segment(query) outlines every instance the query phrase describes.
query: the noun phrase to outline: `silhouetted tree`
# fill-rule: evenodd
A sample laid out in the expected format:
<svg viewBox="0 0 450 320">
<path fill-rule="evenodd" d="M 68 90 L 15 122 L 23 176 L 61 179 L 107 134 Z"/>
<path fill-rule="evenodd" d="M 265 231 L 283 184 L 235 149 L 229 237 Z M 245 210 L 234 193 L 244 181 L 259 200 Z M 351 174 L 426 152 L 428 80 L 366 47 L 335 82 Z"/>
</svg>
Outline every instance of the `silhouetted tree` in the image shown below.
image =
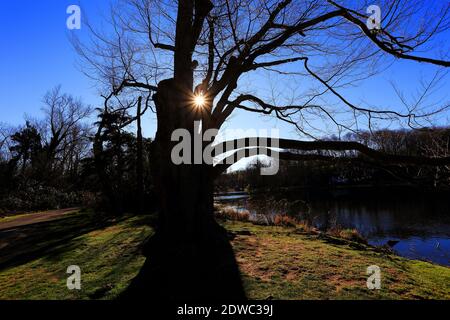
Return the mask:
<svg viewBox="0 0 450 320">
<path fill-rule="evenodd" d="M 151 182 L 148 178 L 149 164 L 145 161 L 144 156 L 148 156 L 148 150 L 146 144 L 151 142 L 143 139 L 139 124 L 137 137 L 125 130 L 125 127 L 131 123 L 135 118 L 129 115 L 127 110 L 112 110 L 106 109 L 100 110 L 97 133 L 94 138 L 93 149 L 95 166 L 103 192 L 107 199 L 106 208 L 117 214 L 122 214 L 127 210 L 137 211 L 142 213 L 142 206 L 145 190 L 149 190 Z M 138 102 L 138 111 L 136 118 L 140 120 L 141 114 L 141 100 L 139 97 Z"/>
<path fill-rule="evenodd" d="M 17 163 L 21 162 L 21 174 L 24 175 L 26 167 L 30 163 L 31 167 L 36 166 L 41 150 L 42 152 L 41 136 L 38 131 L 36 127 L 32 126 L 27 120 L 25 127 L 19 131 L 13 134 L 11 138 L 12 144 L 10 148 L 13 156 L 13 160 Z"/>
<path fill-rule="evenodd" d="M 345 107 L 350 114 L 369 119 L 403 119 L 412 126 L 437 110 L 417 113 L 412 109 L 404 113 L 356 106 L 338 92 L 340 87 L 372 74 L 374 70 L 367 70 L 367 61 L 377 61 L 385 54 L 401 59 L 448 67 L 448 61 L 414 55 L 414 51 L 448 26 L 447 5 L 441 3 L 427 13 L 428 24 L 416 30 L 410 26 L 430 3 L 423 1 L 386 1 L 380 4 L 384 13 L 381 29 L 372 30 L 367 27 L 366 5 L 345 6 L 330 0 L 275 1 L 261 0 L 250 1 L 234 0 L 215 1 L 207 0 L 183 0 L 175 1 L 130 0 L 117 2 L 110 17 L 114 32 L 110 35 L 99 32 L 93 33 L 94 46 L 86 46 L 75 40 L 75 47 L 95 71 L 100 82 L 111 89 L 105 104 L 114 98 L 152 93 L 157 117 L 157 130 L 151 153 L 155 184 L 159 202 L 159 220 L 156 234 L 146 245 L 147 261 L 130 287 L 127 295 L 139 298 L 242 298 L 244 294 L 238 277 L 239 273 L 226 232 L 213 218 L 213 181 L 228 165 L 187 164 L 175 165 L 171 158 L 171 152 L 176 143 L 171 138 L 175 129 L 186 129 L 193 137 L 196 132 L 195 121 L 201 121 L 201 133 L 209 129 L 219 129 L 236 109 L 274 116 L 295 126 L 309 141 L 280 140 L 279 158 L 291 160 L 333 160 L 342 155 L 353 157 L 363 154 L 375 161 L 387 163 L 445 165 L 450 162 L 449 158 L 416 157 L 387 154 L 355 141 L 320 141 L 311 133 L 306 114 L 312 114 L 318 119 L 327 119 L 340 130 L 352 130 L 351 124 L 341 122 L 337 116 Z M 297 76 L 312 79 L 322 87 L 296 94 L 298 101 L 284 100 L 270 103 L 264 98 L 242 90 L 240 81 L 244 78 L 254 79 L 258 73 L 276 73 L 281 77 Z M 329 105 L 319 103 L 325 94 L 340 102 L 336 110 L 329 110 Z M 203 97 L 205 103 L 195 103 L 199 96 Z M 297 66 L 291 69 L 283 68 L 288 64 Z M 308 151 L 300 154 L 291 150 Z M 258 152 L 268 151 L 259 147 Z M 402 36 L 395 35 L 401 29 Z"/>
</svg>

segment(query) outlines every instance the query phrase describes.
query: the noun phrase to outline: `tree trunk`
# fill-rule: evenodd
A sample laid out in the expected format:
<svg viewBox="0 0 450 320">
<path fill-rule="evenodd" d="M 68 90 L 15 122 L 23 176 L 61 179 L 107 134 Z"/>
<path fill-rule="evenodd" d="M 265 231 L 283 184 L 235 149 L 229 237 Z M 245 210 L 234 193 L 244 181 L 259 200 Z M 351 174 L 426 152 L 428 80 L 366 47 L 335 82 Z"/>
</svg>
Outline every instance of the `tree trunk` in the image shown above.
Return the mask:
<svg viewBox="0 0 450 320">
<path fill-rule="evenodd" d="M 213 215 L 213 181 L 209 166 L 188 164 L 174 165 L 171 159 L 171 151 L 174 144 L 171 140 L 172 131 L 181 127 L 193 132 L 195 115 L 186 103 L 185 95 L 175 87 L 173 80 L 166 80 L 161 82 L 154 98 L 158 115 L 158 128 L 152 152 L 152 164 L 155 168 L 155 182 L 159 200 L 159 219 L 155 235 L 146 244 L 144 250 L 147 259 L 139 274 L 133 281 L 122 297 L 133 299 L 208 300 L 229 299 L 241 299 L 245 297 L 233 251 L 228 239 L 226 230 L 217 224 Z"/>
<path fill-rule="evenodd" d="M 142 98 L 143 97 L 139 97 L 137 109 L 137 116 L 136 114 L 137 122 L 137 137 L 136 144 L 137 142 L 136 151 L 136 168 L 137 190 L 137 209 L 139 214 L 143 214 L 144 207 L 143 206 L 144 183 L 143 168 L 143 140 L 141 122 Z"/>
<path fill-rule="evenodd" d="M 102 130 L 104 125 L 102 120 L 99 126 L 98 130 L 94 137 L 93 145 L 94 161 L 95 168 L 99 178 L 103 193 L 107 199 L 107 207 L 108 211 L 112 212 L 116 215 L 122 214 L 119 203 L 116 200 L 114 189 L 112 185 L 110 176 L 106 173 L 106 163 L 104 155 L 102 135 Z"/>
</svg>

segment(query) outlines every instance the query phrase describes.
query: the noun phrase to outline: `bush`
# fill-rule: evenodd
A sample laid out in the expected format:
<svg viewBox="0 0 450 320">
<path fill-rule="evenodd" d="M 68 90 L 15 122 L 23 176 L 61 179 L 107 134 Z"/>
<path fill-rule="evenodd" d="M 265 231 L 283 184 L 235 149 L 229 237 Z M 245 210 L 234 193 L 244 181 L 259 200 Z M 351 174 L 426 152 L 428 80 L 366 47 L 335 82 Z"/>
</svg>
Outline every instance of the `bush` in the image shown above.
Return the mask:
<svg viewBox="0 0 450 320">
<path fill-rule="evenodd" d="M 218 218 L 226 220 L 226 219 L 230 220 L 239 221 L 249 221 L 250 216 L 250 212 L 246 210 L 238 210 L 234 208 L 230 207 L 220 207 L 216 213 L 216 215 Z"/>
<path fill-rule="evenodd" d="M 6 197 L 1 199 L 0 200 L 0 206 L 5 213 L 10 212 L 23 211 L 30 210 L 27 208 L 31 208 L 31 204 L 27 201 L 18 197 L 13 195 L 10 195 Z"/>
<path fill-rule="evenodd" d="M 294 218 L 287 215 L 284 215 L 278 214 L 274 216 L 273 221 L 273 225 L 277 226 L 292 227 L 296 227 L 298 223 L 298 221 Z"/>
<path fill-rule="evenodd" d="M 95 194 L 97 193 L 84 191 L 82 192 L 80 192 L 80 202 L 83 207 L 88 208 L 95 208 L 95 209 L 99 207 L 101 200 L 101 195 Z"/>
<path fill-rule="evenodd" d="M 69 192 L 51 187 L 30 184 L 30 185 L 19 188 L 19 191 L 0 197 L 0 207 L 3 211 L 8 212 L 34 211 L 39 210 L 46 210 L 73 207 L 83 205 L 85 200 L 88 196 L 82 192 Z"/>
<path fill-rule="evenodd" d="M 327 232 L 327 233 L 333 236 L 344 239 L 356 242 L 361 243 L 367 244 L 367 240 L 355 229 L 342 229 L 334 228 L 328 231 Z"/>
</svg>

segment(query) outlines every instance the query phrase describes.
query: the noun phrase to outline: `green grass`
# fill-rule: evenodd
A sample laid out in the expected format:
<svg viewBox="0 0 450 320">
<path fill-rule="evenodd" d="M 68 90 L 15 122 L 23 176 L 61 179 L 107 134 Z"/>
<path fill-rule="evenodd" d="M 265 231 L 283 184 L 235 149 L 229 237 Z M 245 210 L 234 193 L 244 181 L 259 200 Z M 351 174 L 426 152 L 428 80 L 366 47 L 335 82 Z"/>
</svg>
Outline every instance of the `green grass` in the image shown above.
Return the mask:
<svg viewBox="0 0 450 320">
<path fill-rule="evenodd" d="M 139 244 L 151 233 L 151 229 L 143 224 L 143 218 L 133 217 L 120 222 L 114 225 L 98 230 L 92 231 L 77 237 L 53 249 L 39 258 L 21 265 L 0 271 L 0 299 L 109 299 L 114 298 L 127 286 L 129 282 L 137 273 L 144 261 L 144 257 L 139 254 Z M 68 290 L 66 284 L 67 277 L 66 270 L 69 265 L 77 265 L 81 268 L 82 290 Z"/>
<path fill-rule="evenodd" d="M 251 232 L 250 236 L 238 236 L 233 240 L 233 244 L 247 294 L 250 299 L 266 299 L 270 297 L 274 299 L 450 299 L 450 268 L 419 261 L 409 260 L 354 242 L 342 240 L 335 244 L 326 239 L 321 239 L 316 235 L 304 233 L 297 234 L 293 228 L 257 226 L 248 223 L 228 221 L 223 225 L 233 232 L 247 230 Z M 367 279 L 366 270 L 369 265 L 378 265 L 381 270 L 381 290 L 368 290 L 366 283 Z"/>
<path fill-rule="evenodd" d="M 407 260 L 400 257 L 375 250 L 371 247 L 342 240 L 337 244 L 309 233 L 296 233 L 294 228 L 257 226 L 247 222 L 226 221 L 221 223 L 230 231 L 237 234 L 232 243 L 241 270 L 243 282 L 249 299 L 450 299 L 450 268 L 439 266 L 424 262 Z M 114 299 L 127 286 L 143 264 L 144 258 L 140 253 L 139 246 L 152 231 L 145 223 L 147 218 L 139 217 L 129 217 L 95 230 L 90 229 L 43 253 L 36 259 L 0 271 L 0 299 Z M 66 270 L 69 265 L 79 265 L 82 272 L 82 290 L 69 291 L 66 286 Z M 369 290 L 366 286 L 366 268 L 371 265 L 378 265 L 381 269 L 382 290 Z M 239 231 L 249 231 L 250 235 L 239 235 Z"/>
</svg>

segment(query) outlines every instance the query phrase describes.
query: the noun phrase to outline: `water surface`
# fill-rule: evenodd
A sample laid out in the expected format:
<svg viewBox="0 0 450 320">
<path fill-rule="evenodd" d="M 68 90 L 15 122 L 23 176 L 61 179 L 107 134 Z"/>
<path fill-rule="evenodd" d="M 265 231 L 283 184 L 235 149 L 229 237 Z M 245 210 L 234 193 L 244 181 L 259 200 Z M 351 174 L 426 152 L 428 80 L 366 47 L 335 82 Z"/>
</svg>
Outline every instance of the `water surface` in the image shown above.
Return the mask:
<svg viewBox="0 0 450 320">
<path fill-rule="evenodd" d="M 379 192 L 371 194 L 358 194 L 352 193 L 352 197 L 342 196 L 342 190 L 317 196 L 309 194 L 285 195 L 284 205 L 267 204 L 268 195 L 261 195 L 250 199 L 246 193 L 237 193 L 227 194 L 216 197 L 216 201 L 225 202 L 241 210 L 249 210 L 252 215 L 266 215 L 289 212 L 288 214 L 294 215 L 303 220 L 309 220 L 316 228 L 325 229 L 335 226 L 346 228 L 354 228 L 367 238 L 369 243 L 375 245 L 385 245 L 389 241 L 399 241 L 392 247 L 396 253 L 406 258 L 429 261 L 443 265 L 450 266 L 450 200 L 446 197 L 431 197 L 415 193 L 413 194 L 403 193 L 399 195 L 394 193 L 384 194 Z"/>
</svg>

